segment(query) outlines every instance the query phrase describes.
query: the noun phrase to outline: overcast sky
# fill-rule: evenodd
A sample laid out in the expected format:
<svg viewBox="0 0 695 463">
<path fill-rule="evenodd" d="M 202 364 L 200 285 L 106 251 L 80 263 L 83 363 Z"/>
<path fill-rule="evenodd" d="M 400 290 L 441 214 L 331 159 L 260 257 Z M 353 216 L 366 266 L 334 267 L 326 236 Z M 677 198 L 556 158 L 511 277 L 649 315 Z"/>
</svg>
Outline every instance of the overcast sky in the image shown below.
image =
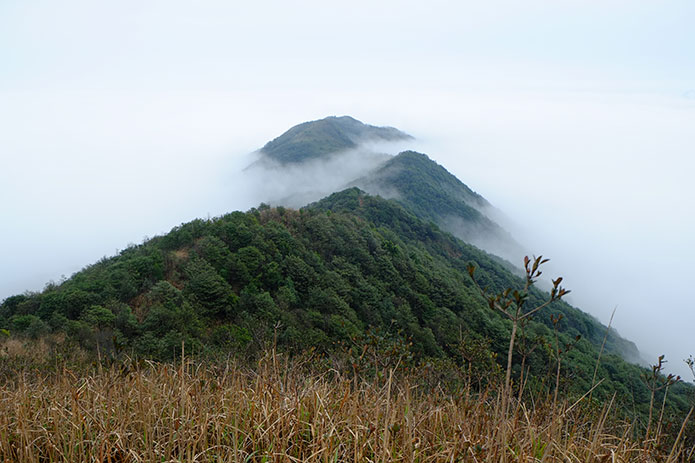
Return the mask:
<svg viewBox="0 0 695 463">
<path fill-rule="evenodd" d="M 614 306 L 619 305 L 614 325 L 650 357 L 665 353 L 672 367 L 682 373 L 682 359 L 694 351 L 695 304 L 690 293 L 694 286 L 695 186 L 695 4 L 691 1 L 398 1 L 376 2 L 84 1 L 0 1 L 0 299 L 67 276 L 99 258 L 192 219 L 252 207 L 257 200 L 234 178 L 250 152 L 299 122 L 345 113 L 371 124 L 396 126 L 418 137 L 417 146 L 502 210 L 509 219 L 508 227 L 529 249 L 552 258 L 550 273 L 563 275 L 576 304 L 606 323 Z"/>
</svg>

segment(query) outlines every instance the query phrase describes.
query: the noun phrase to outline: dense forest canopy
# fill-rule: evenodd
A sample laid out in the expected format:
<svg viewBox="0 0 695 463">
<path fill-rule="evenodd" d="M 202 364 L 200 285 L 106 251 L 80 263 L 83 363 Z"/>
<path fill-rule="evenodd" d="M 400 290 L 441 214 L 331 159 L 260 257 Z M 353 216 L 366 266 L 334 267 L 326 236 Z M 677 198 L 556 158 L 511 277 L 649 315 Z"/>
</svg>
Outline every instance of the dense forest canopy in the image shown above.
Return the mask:
<svg viewBox="0 0 695 463">
<path fill-rule="evenodd" d="M 512 256 L 524 256 L 521 247 L 508 232 L 488 216 L 494 208 L 488 201 L 426 155 L 415 151 L 404 151 L 393 157 L 365 177 L 355 180 L 354 185 L 367 192 L 396 200 L 408 210 L 423 220 L 434 222 L 442 228 L 468 243 L 474 244 L 481 248 L 494 249 L 495 253 L 503 257 Z"/>
<path fill-rule="evenodd" d="M 74 346 L 107 358 L 129 357 L 170 360 L 185 352 L 202 358 L 236 355 L 250 360 L 266 350 L 270 343 L 290 354 L 311 351 L 334 361 L 352 351 L 353 361 L 365 358 L 359 347 L 378 349 L 373 363 L 397 355 L 397 365 L 429 369 L 443 375 L 465 370 L 469 379 L 475 375 L 478 388 L 499 376 L 505 364 L 505 398 L 512 380 L 517 390 L 540 395 L 561 389 L 566 398 L 582 396 L 601 380 L 591 397 L 599 401 L 613 397 L 622 414 L 646 422 L 656 400 L 663 400 L 665 422 L 674 423 L 687 413 L 693 388 L 680 382 L 651 394 L 659 378 L 638 365 L 629 363 L 640 359 L 636 346 L 583 312 L 558 299 L 519 324 L 495 309 L 495 294 L 516 294 L 534 308 L 542 305 L 549 295 L 532 286 L 526 294 L 518 265 L 481 250 L 476 237 L 484 236 L 519 252 L 517 242 L 487 215 L 492 205 L 441 166 L 421 153 L 406 151 L 380 162 L 369 174 L 352 182 L 373 194 L 354 186 L 297 210 L 264 204 L 247 212 L 234 212 L 208 220 L 195 220 L 96 263 L 58 283 L 49 283 L 42 292 L 11 296 L 0 304 L 0 336 L 50 340 L 64 349 Z M 262 148 L 258 169 L 292 164 L 295 169 L 327 159 L 366 140 L 406 139 L 410 136 L 391 128 L 369 126 L 349 117 L 329 118 L 297 125 Z"/>
<path fill-rule="evenodd" d="M 365 124 L 349 116 L 329 117 L 315 121 L 306 122 L 293 127 L 277 138 L 269 142 L 260 150 L 262 155 L 281 164 L 295 164 L 326 156 L 349 149 L 356 148 L 360 143 L 372 141 L 394 141 L 411 139 L 411 136 L 391 127 L 378 127 Z"/>
<path fill-rule="evenodd" d="M 0 306 L 0 329 L 31 337 L 58 331 L 85 348 L 162 359 L 175 357 L 184 342 L 188 351 L 202 355 L 231 351 L 250 356 L 274 337 L 280 347 L 294 353 L 311 348 L 328 355 L 376 330 L 394 342 L 403 341 L 416 359 L 448 359 L 454 362 L 465 362 L 459 346 L 478 342 L 478 353 L 491 360 L 505 351 L 511 324 L 488 306 L 465 270 L 470 262 L 477 266 L 479 282 L 491 291 L 521 287 L 522 281 L 495 258 L 439 229 L 434 223 L 422 221 L 395 202 L 368 195 L 353 187 L 300 210 L 262 206 L 245 213 L 235 212 L 214 219 L 193 221 L 88 267 L 59 284 L 49 284 L 43 292 L 8 297 Z M 569 392 L 583 393 L 590 388 L 598 350 L 606 330 L 595 319 L 559 300 L 537 314 L 524 328 L 524 339 L 542 344 L 526 362 L 540 385 L 553 364 L 552 352 L 545 340 L 553 338 L 551 316 L 564 315 L 558 325 L 561 341 L 576 344 L 564 361 L 563 387 Z M 643 369 L 625 362 L 619 354 L 633 352 L 635 346 L 614 334 L 609 335 L 599 374 L 606 379 L 596 393 L 607 396 L 616 392 L 621 403 L 647 407 L 649 392 L 639 377 Z M 686 408 L 685 386 L 677 385 L 671 395 L 671 408 Z M 529 296 L 533 302 L 546 297 L 534 289 Z"/>
<path fill-rule="evenodd" d="M 354 185 L 369 193 L 397 201 L 416 216 L 427 221 L 432 221 L 440 227 L 467 242 L 488 250 L 501 257 L 517 259 L 524 255 L 521 245 L 491 217 L 497 213 L 487 200 L 423 153 L 407 150 L 394 156 L 373 151 L 367 141 L 408 141 L 414 138 L 392 127 L 377 127 L 365 124 L 348 116 L 326 118 L 303 123 L 293 127 L 263 147 L 258 161 L 250 166 L 263 172 L 266 167 L 274 172 L 273 182 L 292 184 L 291 179 L 283 177 L 283 171 L 289 176 L 296 175 L 296 171 L 283 170 L 290 165 L 294 168 L 303 168 L 310 172 L 317 164 L 327 166 L 331 161 L 346 155 L 350 149 L 354 156 L 350 158 L 350 163 L 361 165 L 365 171 L 354 178 L 345 178 L 331 193 Z M 308 201 L 293 199 L 292 190 L 285 198 L 267 198 L 274 205 L 294 206 L 303 205 Z M 316 175 L 327 176 L 326 172 L 319 171 Z M 311 199 L 316 200 L 326 195 L 322 194 Z"/>
</svg>

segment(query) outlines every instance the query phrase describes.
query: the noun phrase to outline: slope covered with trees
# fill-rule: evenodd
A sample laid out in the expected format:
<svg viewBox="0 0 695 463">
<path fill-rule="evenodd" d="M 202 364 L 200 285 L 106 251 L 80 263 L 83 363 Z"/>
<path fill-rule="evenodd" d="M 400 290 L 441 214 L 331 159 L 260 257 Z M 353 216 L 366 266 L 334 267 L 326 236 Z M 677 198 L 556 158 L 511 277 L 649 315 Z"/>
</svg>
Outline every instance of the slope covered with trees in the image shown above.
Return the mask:
<svg viewBox="0 0 695 463">
<path fill-rule="evenodd" d="M 413 139 L 412 137 L 394 128 L 367 125 L 348 116 L 326 118 L 299 124 L 265 145 L 260 151 L 261 157 L 250 167 L 262 169 L 269 168 L 274 171 L 274 180 L 282 183 L 283 167 L 307 167 L 318 161 L 329 161 L 349 149 L 359 148 L 359 155 L 350 161 L 366 167 L 357 178 L 343 180 L 338 189 L 348 186 L 356 186 L 369 193 L 396 200 L 421 219 L 431 221 L 465 241 L 509 259 L 517 259 L 524 255 L 522 248 L 506 231 L 491 218 L 494 209 L 488 201 L 426 155 L 412 151 L 405 151 L 395 156 L 374 152 L 361 144 L 367 141 L 392 141 Z M 273 204 L 290 206 L 304 203 L 298 202 L 296 196 L 290 194 L 286 197 L 270 199 Z M 286 172 L 289 177 L 297 174 L 295 170 Z"/>
<path fill-rule="evenodd" d="M 271 343 L 290 354 L 312 351 L 335 363 L 382 372 L 399 367 L 420 368 L 445 381 L 475 383 L 478 389 L 499 381 L 509 351 L 511 360 L 505 379 L 503 410 L 512 393 L 532 397 L 579 397 L 591 390 L 592 400 L 610 399 L 623 415 L 636 419 L 636 434 L 648 433 L 655 402 L 663 404 L 657 433 L 681 421 L 689 407 L 691 388 L 624 361 L 640 357 L 635 346 L 581 311 L 558 299 L 522 322 L 513 323 L 498 310 L 510 296 L 526 300 L 531 308 L 542 305 L 549 296 L 534 287 L 524 294 L 524 281 L 511 264 L 474 246 L 478 235 L 517 246 L 506 232 L 486 215 L 490 203 L 425 155 L 408 150 L 381 163 L 372 173 L 353 182 L 372 193 L 394 198 L 373 197 L 354 186 L 298 210 L 262 205 L 245 213 L 235 212 L 209 220 L 196 220 L 91 265 L 59 284 L 51 283 L 41 292 L 11 296 L 0 303 L 0 342 L 12 338 L 39 339 L 57 352 L 86 351 L 108 359 L 124 357 L 169 360 L 185 352 L 207 358 L 235 354 L 246 359 L 262 355 Z M 292 165 L 295 170 L 369 139 L 389 140 L 409 137 L 396 129 L 368 126 L 347 116 L 310 122 L 294 127 L 260 151 L 273 167 Z"/>
<path fill-rule="evenodd" d="M 412 151 L 405 151 L 392 158 L 367 176 L 354 182 L 355 185 L 367 192 L 395 199 L 407 209 L 423 220 L 431 221 L 465 241 L 486 249 L 492 249 L 504 257 L 513 255 L 522 256 L 521 247 L 508 232 L 488 217 L 492 207 L 488 201 L 424 154 Z"/>
<path fill-rule="evenodd" d="M 329 117 L 315 121 L 306 122 L 293 127 L 283 134 L 266 144 L 260 151 L 264 157 L 280 164 L 296 164 L 323 157 L 329 156 L 337 152 L 355 148 L 362 142 L 375 141 L 395 141 L 413 138 L 411 136 L 391 127 L 378 127 L 365 124 L 349 116 Z"/>
<path fill-rule="evenodd" d="M 370 336 L 409 352 L 415 362 L 444 361 L 480 369 L 481 378 L 495 374 L 498 354 L 505 353 L 511 324 L 490 308 L 465 270 L 470 263 L 477 265 L 479 282 L 491 291 L 521 287 L 522 281 L 485 253 L 418 218 L 397 203 L 370 196 L 355 188 L 335 194 L 300 211 L 263 206 L 245 213 L 236 212 L 211 220 L 196 220 L 90 266 L 60 284 L 49 285 L 43 292 L 9 297 L 0 306 L 0 329 L 34 338 L 49 333 L 65 333 L 70 341 L 104 353 L 125 351 L 132 355 L 163 359 L 177 356 L 184 341 L 187 351 L 203 355 L 234 351 L 243 355 L 252 355 L 274 338 L 282 348 L 292 352 L 314 349 L 329 355 Z M 536 315 L 524 328 L 518 346 L 538 345 L 531 356 L 519 349 L 515 354 L 515 377 L 519 377 L 522 356 L 532 375 L 534 388 L 548 387 L 553 369 L 553 324 L 549 315 L 564 315 L 558 326 L 560 342 L 575 345 L 562 362 L 563 391 L 581 393 L 588 390 L 605 328 L 582 312 L 558 300 Z M 644 412 L 649 403 L 649 391 L 639 378 L 643 370 L 622 360 L 616 353 L 634 347 L 617 336 L 610 336 L 599 374 L 605 381 L 595 394 L 606 397 L 615 392 L 622 405 L 633 404 Z M 684 392 L 676 386 L 669 402 L 673 410 L 685 408 Z M 545 297 L 540 291 L 531 291 L 531 301 L 541 301 Z"/>
</svg>

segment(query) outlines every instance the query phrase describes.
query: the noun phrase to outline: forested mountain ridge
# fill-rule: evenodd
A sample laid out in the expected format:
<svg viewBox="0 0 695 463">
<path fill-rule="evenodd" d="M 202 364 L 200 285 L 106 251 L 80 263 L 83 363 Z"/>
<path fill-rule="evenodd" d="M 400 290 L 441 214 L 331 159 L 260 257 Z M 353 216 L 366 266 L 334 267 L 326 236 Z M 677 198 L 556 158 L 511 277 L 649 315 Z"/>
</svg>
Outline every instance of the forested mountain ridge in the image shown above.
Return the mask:
<svg viewBox="0 0 695 463">
<path fill-rule="evenodd" d="M 365 124 L 349 116 L 331 117 L 303 123 L 293 127 L 278 137 L 266 144 L 259 152 L 265 157 L 281 164 L 289 164 L 300 163 L 326 156 L 349 149 L 355 148 L 361 143 L 372 141 L 392 141 L 412 139 L 411 136 L 392 127 L 378 127 Z"/>
<path fill-rule="evenodd" d="M 252 357 L 273 339 L 285 351 L 298 352 L 313 349 L 330 357 L 346 347 L 376 337 L 408 351 L 415 363 L 476 367 L 480 376 L 493 375 L 507 347 L 511 330 L 510 321 L 491 309 L 466 270 L 469 264 L 476 265 L 478 282 L 491 293 L 523 287 L 523 283 L 502 260 L 450 234 L 445 219 L 451 215 L 486 226 L 489 233 L 505 233 L 482 213 L 489 203 L 425 155 L 408 150 L 384 162 L 369 175 L 356 180 L 368 188 L 387 187 L 397 191 L 391 200 L 369 194 L 353 186 L 297 210 L 263 205 L 246 212 L 233 212 L 213 219 L 192 221 L 86 268 L 59 284 L 50 284 L 41 292 L 11 296 L 0 303 L 0 333 L 29 338 L 56 337 L 108 356 L 124 352 L 136 357 L 172 359 L 184 344 L 193 355 L 237 354 Z M 556 344 L 572 345 L 562 362 L 562 389 L 569 394 L 583 394 L 591 387 L 593 370 L 607 328 L 592 317 L 562 301 L 555 301 L 523 325 L 514 359 L 514 378 L 521 377 L 520 358 L 525 362 L 532 387 L 545 391 L 554 367 L 553 341 L 557 327 Z M 615 393 L 619 403 L 644 415 L 649 403 L 649 391 L 641 379 L 644 369 L 625 361 L 640 358 L 636 346 L 610 330 L 598 374 L 603 381 L 595 396 L 605 398 Z M 686 385 L 676 384 L 669 393 L 668 410 L 687 410 Z M 530 304 L 537 304 L 548 296 L 534 288 L 529 295 Z M 316 148 L 322 157 L 332 152 Z"/>
<path fill-rule="evenodd" d="M 465 271 L 471 261 L 479 268 L 480 282 L 492 290 L 519 286 L 522 282 L 484 252 L 453 237 L 431 223 L 423 222 L 397 203 L 368 195 L 354 188 L 333 195 L 302 210 L 263 207 L 244 213 L 236 212 L 210 220 L 196 220 L 90 266 L 60 284 L 48 286 L 43 292 L 9 297 L 0 306 L 0 328 L 25 336 L 40 336 L 51 332 L 62 333 L 89 350 L 98 346 L 102 353 L 123 350 L 133 355 L 165 359 L 174 356 L 184 341 L 191 353 L 254 352 L 275 335 L 279 346 L 292 352 L 312 348 L 328 354 L 377 328 L 393 339 L 409 340 L 415 359 L 438 358 L 461 362 L 456 346 L 463 340 L 477 340 L 492 355 L 504 352 L 510 327 L 507 321 L 489 308 Z M 524 331 L 529 339 L 549 339 L 552 334 L 549 314 L 565 314 L 559 327 L 563 341 L 583 336 L 562 366 L 570 380 L 562 386 L 568 390 L 587 391 L 605 326 L 559 300 L 537 315 Z M 646 407 L 647 391 L 639 379 L 642 370 L 613 354 L 635 347 L 611 334 L 600 370 L 605 393 L 617 391 L 626 404 L 635 396 L 639 407 Z M 550 351 L 541 347 L 527 361 L 532 373 L 542 382 L 552 361 Z M 538 291 L 532 291 L 532 301 L 545 297 Z"/>
<path fill-rule="evenodd" d="M 268 267 L 257 267 L 257 263 L 275 259 L 259 246 L 244 245 L 241 256 L 229 257 L 239 250 L 216 233 L 192 230 L 220 227 L 220 222 L 240 228 L 229 232 L 242 234 L 259 211 L 250 214 L 233 213 L 211 222 L 194 221 L 138 247 L 126 250 L 121 255 L 94 265 L 59 286 L 49 285 L 43 294 L 11 296 L 0 306 L 5 325 L 17 331 L 41 332 L 47 329 L 67 329 L 74 334 L 81 330 L 88 341 L 86 319 L 102 316 L 111 321 L 110 312 L 124 324 L 114 331 L 120 344 L 144 355 L 163 356 L 167 350 L 161 348 L 162 336 L 188 336 L 198 324 L 191 322 L 186 329 L 163 332 L 164 322 L 156 329 L 159 339 L 143 339 L 155 324 L 151 320 L 150 305 L 159 313 L 160 307 L 177 307 L 178 315 L 186 314 L 193 320 L 202 314 L 204 320 L 190 340 L 215 338 L 205 317 L 211 311 L 251 315 L 254 310 L 236 310 L 252 299 L 248 291 L 259 291 L 266 305 L 279 307 L 281 313 L 290 307 L 284 298 L 311 306 L 296 294 L 297 281 L 286 274 L 281 298 L 270 289 L 278 289 L 268 283 L 268 272 L 275 274 L 287 264 L 283 259 Z M 465 220 L 475 233 L 512 240 L 509 235 L 480 211 L 491 206 L 486 200 L 424 154 L 408 151 L 392 157 L 369 175 L 355 181 L 370 189 L 394 189 L 397 203 L 372 197 L 355 188 L 333 195 L 305 208 L 306 213 L 338 212 L 366 220 L 374 226 L 386 227 L 400 239 L 410 239 L 417 246 L 434 232 L 440 246 L 444 243 L 469 261 L 488 262 L 500 282 L 493 288 L 510 287 L 517 279 L 500 260 L 470 245 L 454 240 L 436 226 L 465 238 L 460 227 L 446 228 L 447 220 L 453 216 Z M 345 115 L 299 124 L 265 146 L 284 156 L 295 149 L 329 157 L 334 148 L 347 140 L 352 143 L 369 138 L 397 139 L 410 137 L 397 129 L 369 126 Z M 565 313 L 567 329 L 596 344 L 602 339 L 605 328 L 591 317 L 559 301 L 555 307 Z M 442 354 L 451 340 L 442 327 L 437 328 L 439 339 L 428 338 L 427 332 L 434 333 L 431 326 L 416 328 L 399 327 L 412 338 L 424 340 L 419 349 L 429 355 Z M 635 345 L 611 332 L 607 341 L 607 350 L 630 360 L 640 358 Z M 211 276 L 203 255 L 211 249 L 220 254 L 214 268 L 220 278 Z M 462 260 L 454 260 L 445 264 L 460 271 Z M 100 268 L 106 268 L 107 278 L 94 277 Z M 197 286 L 200 275 L 207 275 L 211 278 Z M 142 249 L 133 260 L 126 258 L 136 249 Z M 426 270 L 423 275 L 431 282 L 437 279 Z M 310 253 L 302 257 L 305 263 L 316 258 Z M 182 242 L 178 247 L 158 243 Z M 153 296 L 150 283 L 159 285 Z M 294 229 L 293 236 L 303 238 L 302 233 Z M 306 249 L 314 249 L 317 243 L 307 243 Z M 161 300 L 162 294 L 168 294 L 166 304 Z M 296 213 L 280 208 L 274 211 L 285 211 L 290 215 Z M 301 164 L 303 158 L 299 157 L 291 160 Z M 85 318 L 85 310 L 95 312 Z M 324 339 L 331 339 L 334 333 L 330 332 Z M 344 300 L 338 306 L 351 303 Z"/>
<path fill-rule="evenodd" d="M 465 241 L 476 245 L 506 259 L 517 260 L 525 254 L 521 245 L 490 216 L 498 213 L 488 201 L 426 155 L 412 151 L 404 151 L 395 156 L 380 153 L 364 143 L 370 141 L 408 141 L 414 138 L 392 127 L 378 127 L 367 125 L 348 116 L 326 118 L 297 125 L 265 145 L 259 152 L 261 157 L 251 166 L 262 174 L 267 170 L 273 172 L 272 182 L 291 182 L 298 176 L 306 177 L 304 183 L 321 184 L 337 170 L 347 171 L 345 164 L 363 166 L 362 170 L 356 169 L 354 178 L 344 177 L 320 193 L 304 185 L 294 185 L 281 196 L 263 199 L 272 204 L 297 207 L 350 186 L 356 186 L 369 193 L 396 200 L 420 218 L 431 221 Z M 335 165 L 336 159 L 346 155 L 347 150 L 352 150 L 350 159 Z M 325 169 L 314 169 L 320 161 L 324 163 Z"/>
<path fill-rule="evenodd" d="M 463 240 L 508 259 L 524 256 L 521 247 L 510 234 L 488 216 L 493 207 L 485 198 L 475 192 L 444 168 L 424 154 L 412 151 L 403 151 L 363 178 L 356 180 L 354 184 L 365 191 L 396 200 L 421 219 L 431 221 Z"/>
<path fill-rule="evenodd" d="M 400 238 L 423 242 L 432 255 L 438 255 L 447 260 L 448 264 L 460 271 L 465 271 L 465 265 L 469 262 L 476 262 L 488 275 L 483 282 L 493 292 L 498 292 L 508 288 L 518 287 L 520 283 L 519 277 L 513 273 L 494 256 L 456 238 L 429 221 L 422 221 L 408 209 L 399 204 L 366 194 L 356 187 L 332 195 L 316 203 L 309 205 L 309 209 L 315 208 L 327 211 L 347 213 L 361 217 L 377 227 L 383 227 L 395 231 Z M 568 318 L 563 325 L 572 336 L 581 335 L 595 344 L 600 343 L 605 335 L 606 327 L 589 315 L 560 300 L 555 302 L 539 318 L 550 327 L 549 314 L 554 311 L 562 313 Z M 639 360 L 639 353 L 635 344 L 610 331 L 607 340 L 607 350 L 633 361 Z M 532 292 L 535 303 L 543 299 L 543 292 L 534 288 Z"/>
</svg>

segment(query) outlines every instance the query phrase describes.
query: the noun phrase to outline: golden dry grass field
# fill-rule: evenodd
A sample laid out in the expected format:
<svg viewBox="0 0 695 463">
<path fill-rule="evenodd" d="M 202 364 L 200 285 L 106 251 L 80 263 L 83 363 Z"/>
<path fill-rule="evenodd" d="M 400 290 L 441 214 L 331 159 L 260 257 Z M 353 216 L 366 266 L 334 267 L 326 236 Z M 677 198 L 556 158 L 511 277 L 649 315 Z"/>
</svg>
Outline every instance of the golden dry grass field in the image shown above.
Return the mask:
<svg viewBox="0 0 695 463">
<path fill-rule="evenodd" d="M 509 415 L 501 418 L 495 386 L 474 393 L 469 386 L 453 392 L 432 381 L 424 381 L 424 372 L 394 374 L 393 369 L 368 379 L 356 379 L 329 367 L 317 368 L 315 359 L 306 357 L 292 360 L 271 351 L 250 368 L 233 362 L 199 363 L 187 359 L 176 364 L 125 362 L 108 367 L 92 365 L 88 371 L 77 372 L 60 365 L 51 372 L 27 368 L 3 379 L 0 385 L 0 462 L 474 462 L 584 462 L 687 461 L 687 450 L 677 445 L 668 448 L 634 440 L 632 425 L 617 418 L 609 402 L 602 407 L 589 407 L 586 400 L 561 403 L 552 411 L 552 397 L 537 397 L 525 406 L 512 400 Z"/>
</svg>

